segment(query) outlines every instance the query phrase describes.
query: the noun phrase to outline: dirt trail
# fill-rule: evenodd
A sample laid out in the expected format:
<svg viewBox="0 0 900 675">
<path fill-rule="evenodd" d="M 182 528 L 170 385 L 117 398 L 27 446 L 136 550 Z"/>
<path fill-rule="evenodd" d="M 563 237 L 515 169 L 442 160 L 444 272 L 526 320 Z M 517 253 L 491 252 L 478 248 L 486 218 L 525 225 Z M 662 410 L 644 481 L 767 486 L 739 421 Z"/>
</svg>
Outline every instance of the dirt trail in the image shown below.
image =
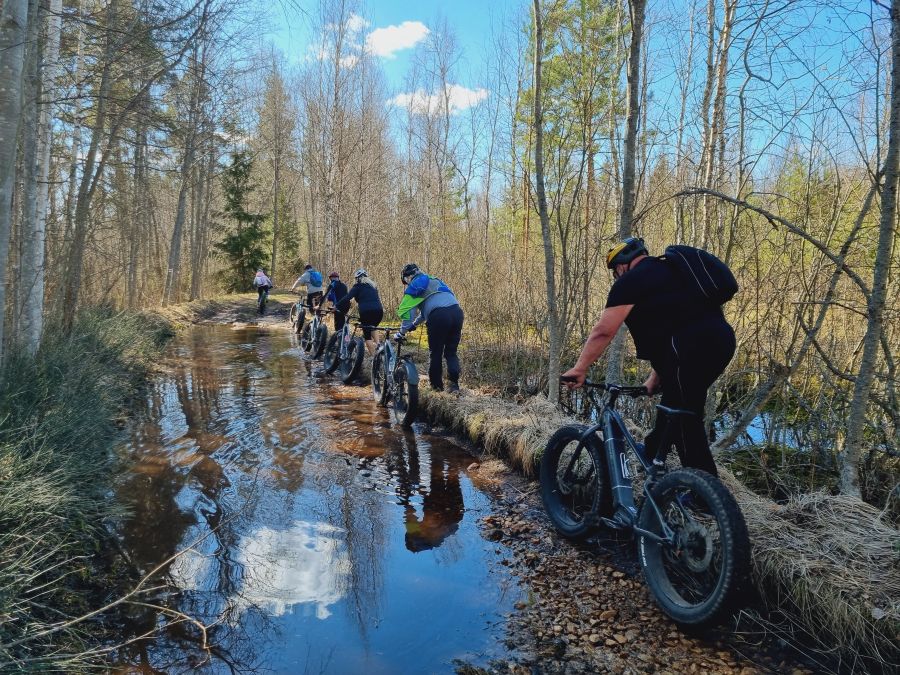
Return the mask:
<svg viewBox="0 0 900 675">
<path fill-rule="evenodd" d="M 745 637 L 739 636 L 732 625 L 694 635 L 686 634 L 657 609 L 641 577 L 631 538 L 605 537 L 578 546 L 558 536 L 544 513 L 536 483 L 527 481 L 498 460 L 487 460 L 484 470 L 493 473 L 502 493 L 495 514 L 482 519 L 483 536 L 511 549 L 510 567 L 528 589 L 530 601 L 518 604 L 509 624 L 509 638 L 523 656 L 519 663 L 497 664 L 497 672 L 518 673 L 532 672 L 576 674 L 589 673 L 802 673 L 816 672 L 770 644 L 760 647 L 760 637 L 749 625 L 741 626 Z"/>
</svg>

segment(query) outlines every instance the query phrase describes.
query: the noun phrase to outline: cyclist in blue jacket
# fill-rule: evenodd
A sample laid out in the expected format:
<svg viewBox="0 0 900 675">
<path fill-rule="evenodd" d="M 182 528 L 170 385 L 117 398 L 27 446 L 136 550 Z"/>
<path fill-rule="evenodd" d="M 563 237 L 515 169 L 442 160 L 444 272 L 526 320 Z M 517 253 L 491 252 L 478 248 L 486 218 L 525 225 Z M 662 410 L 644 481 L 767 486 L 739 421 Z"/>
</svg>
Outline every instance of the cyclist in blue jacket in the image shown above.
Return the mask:
<svg viewBox="0 0 900 675">
<path fill-rule="evenodd" d="M 409 263 L 402 270 L 401 279 L 406 286 L 405 294 L 397 311 L 398 315 L 403 321 L 400 333 L 401 337 L 422 323 L 426 323 L 430 354 L 429 380 L 433 391 L 443 391 L 443 359 L 447 362 L 448 392 L 458 392 L 461 369 L 457 353 L 464 320 L 464 315 L 457 299 L 450 288 L 440 279 L 426 275 L 415 263 Z"/>
<path fill-rule="evenodd" d="M 323 283 L 322 274 L 309 263 L 304 268 L 303 274 L 295 281 L 290 290 L 292 292 L 299 286 L 306 285 L 307 297 L 306 305 L 313 311 L 318 312 L 319 306 L 322 301 L 323 293 Z"/>
</svg>

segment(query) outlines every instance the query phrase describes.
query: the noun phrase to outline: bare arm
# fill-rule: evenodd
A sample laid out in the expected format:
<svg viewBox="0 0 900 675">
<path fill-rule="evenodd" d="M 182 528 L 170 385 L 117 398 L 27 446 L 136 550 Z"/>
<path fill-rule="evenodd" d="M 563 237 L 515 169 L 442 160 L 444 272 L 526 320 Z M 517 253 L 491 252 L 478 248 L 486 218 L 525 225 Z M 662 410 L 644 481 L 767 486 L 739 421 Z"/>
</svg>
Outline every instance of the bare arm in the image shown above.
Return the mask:
<svg viewBox="0 0 900 675">
<path fill-rule="evenodd" d="M 570 388 L 580 387 L 584 382 L 587 371 L 594 362 L 600 357 L 614 337 L 634 305 L 625 305 L 605 308 L 592 330 L 575 365 L 563 375 L 567 377 L 575 378 L 575 382 L 567 383 Z"/>
</svg>

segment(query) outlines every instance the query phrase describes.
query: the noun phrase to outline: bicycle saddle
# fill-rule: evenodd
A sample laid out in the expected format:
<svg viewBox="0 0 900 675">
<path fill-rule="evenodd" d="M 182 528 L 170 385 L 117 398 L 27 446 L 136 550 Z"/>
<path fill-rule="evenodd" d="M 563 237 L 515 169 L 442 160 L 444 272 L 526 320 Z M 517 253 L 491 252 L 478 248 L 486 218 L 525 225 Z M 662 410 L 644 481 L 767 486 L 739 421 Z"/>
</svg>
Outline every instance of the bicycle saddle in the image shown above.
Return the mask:
<svg viewBox="0 0 900 675">
<path fill-rule="evenodd" d="M 669 416 L 675 417 L 676 416 L 696 416 L 696 413 L 692 411 L 681 409 L 673 408 L 659 404 L 655 406 L 659 411 Z"/>
</svg>

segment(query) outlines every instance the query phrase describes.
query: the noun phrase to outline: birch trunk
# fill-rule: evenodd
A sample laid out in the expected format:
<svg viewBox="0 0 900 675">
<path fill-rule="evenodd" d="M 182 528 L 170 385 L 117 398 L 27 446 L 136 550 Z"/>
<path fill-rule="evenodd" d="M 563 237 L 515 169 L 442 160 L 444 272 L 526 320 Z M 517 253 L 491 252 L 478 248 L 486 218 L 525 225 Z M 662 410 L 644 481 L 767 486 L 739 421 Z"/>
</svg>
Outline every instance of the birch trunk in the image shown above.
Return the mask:
<svg viewBox="0 0 900 675">
<path fill-rule="evenodd" d="M 52 139 L 50 102 L 54 97 L 59 69 L 58 65 L 61 33 L 62 0 L 50 0 L 47 33 L 42 65 L 37 65 L 35 91 L 43 100 L 39 107 L 36 141 L 37 154 L 36 163 L 36 178 L 34 188 L 34 205 L 28 207 L 29 217 L 24 220 L 23 257 L 21 267 L 21 286 L 23 307 L 21 329 L 21 338 L 26 349 L 33 354 L 38 350 L 43 328 L 43 320 L 45 277 L 45 252 L 49 195 L 50 154 Z M 41 25 L 38 19 L 36 27 Z"/>
<path fill-rule="evenodd" d="M 24 63 L 28 8 L 28 0 L 5 0 L 0 11 L 0 363 L 5 353 L 5 315 L 11 220 L 13 195 L 15 184 L 17 140 L 22 110 L 22 78 Z"/>
<path fill-rule="evenodd" d="M 636 164 L 638 125 L 640 117 L 640 88 L 641 48 L 646 0 L 630 0 L 629 5 L 631 17 L 631 38 L 627 74 L 626 121 L 626 133 L 624 141 L 622 168 L 622 193 L 617 232 L 620 241 L 632 236 L 632 223 L 636 199 Z M 621 380 L 624 357 L 626 328 L 622 326 L 608 348 L 607 380 L 615 382 Z"/>
<path fill-rule="evenodd" d="M 543 128 L 541 92 L 542 81 L 543 33 L 541 10 L 539 0 L 533 0 L 533 10 L 535 37 L 533 86 L 534 90 L 533 113 L 535 177 L 535 185 L 544 249 L 545 273 L 549 329 L 548 398 L 553 403 L 557 402 L 559 397 L 559 378 L 561 371 L 561 349 L 555 277 L 555 255 L 551 232 L 544 180 L 543 161 Z"/>
<path fill-rule="evenodd" d="M 872 288 L 868 303 L 868 321 L 863 343 L 862 357 L 854 386 L 848 421 L 845 447 L 839 458 L 841 491 L 846 494 L 860 496 L 858 464 L 863 452 L 863 445 L 865 441 L 866 411 L 870 400 L 878 362 L 878 356 L 884 320 L 884 313 L 897 207 L 897 184 L 900 167 L 900 3 L 894 1 L 891 8 L 891 52 L 892 56 L 890 110 L 888 133 L 888 145 L 883 167 L 884 183 L 882 193 L 880 218 Z"/>
<path fill-rule="evenodd" d="M 28 303 L 32 300 L 38 273 L 42 273 L 44 242 L 43 230 L 38 223 L 38 166 L 39 112 L 38 103 L 41 97 L 40 3 L 35 0 L 30 0 L 29 6 L 26 50 L 22 89 L 21 153 L 22 165 L 22 189 L 20 221 L 17 236 L 20 246 L 20 255 L 17 271 L 17 286 L 13 292 L 14 324 L 10 331 L 13 342 L 21 345 L 32 354 L 36 351 L 40 336 L 41 302 L 38 306 L 38 315 L 36 321 Z M 43 283 L 39 289 L 43 299 Z"/>
</svg>

